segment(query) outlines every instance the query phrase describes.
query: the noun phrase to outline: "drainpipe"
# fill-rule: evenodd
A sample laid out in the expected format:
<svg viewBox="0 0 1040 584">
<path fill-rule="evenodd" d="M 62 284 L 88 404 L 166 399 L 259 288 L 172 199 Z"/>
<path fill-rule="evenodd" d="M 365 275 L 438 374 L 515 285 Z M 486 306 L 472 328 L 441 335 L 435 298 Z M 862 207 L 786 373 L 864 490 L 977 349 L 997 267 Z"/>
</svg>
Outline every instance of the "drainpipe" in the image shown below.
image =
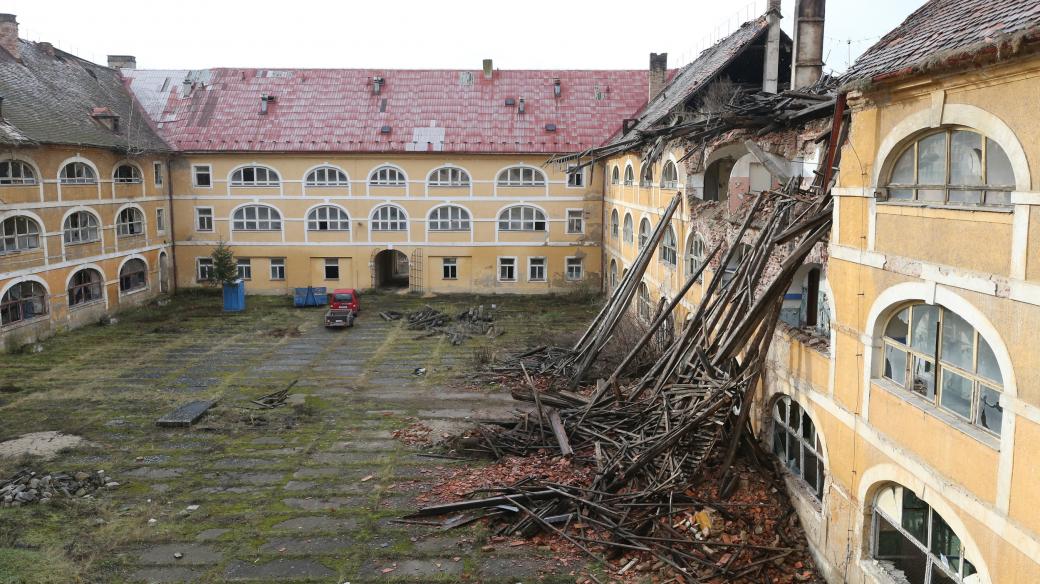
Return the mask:
<svg viewBox="0 0 1040 584">
<path fill-rule="evenodd" d="M 166 172 L 166 178 L 169 224 L 171 273 L 172 279 L 170 290 L 172 294 L 176 294 L 178 281 L 176 253 L 175 218 L 173 198 L 173 176 L 171 158 L 167 157 L 165 160 Z"/>
</svg>

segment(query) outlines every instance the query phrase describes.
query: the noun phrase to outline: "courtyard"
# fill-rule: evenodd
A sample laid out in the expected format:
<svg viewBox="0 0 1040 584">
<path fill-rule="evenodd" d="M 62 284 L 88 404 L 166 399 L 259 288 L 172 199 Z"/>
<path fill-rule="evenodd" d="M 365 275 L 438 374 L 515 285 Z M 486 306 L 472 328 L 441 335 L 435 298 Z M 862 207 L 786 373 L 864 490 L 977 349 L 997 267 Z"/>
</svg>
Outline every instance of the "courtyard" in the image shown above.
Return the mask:
<svg viewBox="0 0 1040 584">
<path fill-rule="evenodd" d="M 393 581 L 574 582 L 577 574 L 598 568 L 560 559 L 534 545 L 495 542 L 481 525 L 445 533 L 434 528 L 394 521 L 416 508 L 416 498 L 457 467 L 483 463 L 430 457 L 394 438 L 393 432 L 422 420 L 440 437 L 464 429 L 476 420 L 504 418 L 520 406 L 507 391 L 473 377 L 480 361 L 534 344 L 547 334 L 582 328 L 594 314 L 597 305 L 585 296 L 508 297 L 371 295 L 363 298 L 363 311 L 354 329 L 327 330 L 321 326 L 322 309 L 294 309 L 285 297 L 250 296 L 244 314 L 224 314 L 217 295 L 203 292 L 178 295 L 165 305 L 154 304 L 120 314 L 115 324 L 84 327 L 43 342 L 42 351 L 0 355 L 0 442 L 34 432 L 57 431 L 83 440 L 48 460 L 30 455 L 0 457 L 0 480 L 25 467 L 39 473 L 103 473 L 117 485 L 84 498 L 6 508 L 0 526 L 0 582 L 388 582 Z M 472 338 L 460 345 L 406 329 L 405 321 L 384 321 L 378 311 L 412 311 L 429 304 L 447 312 L 494 303 L 501 336 Z M 201 398 L 219 401 L 191 428 L 157 428 L 155 420 L 181 404 Z M 250 400 L 290 387 L 286 405 L 262 411 Z"/>
</svg>

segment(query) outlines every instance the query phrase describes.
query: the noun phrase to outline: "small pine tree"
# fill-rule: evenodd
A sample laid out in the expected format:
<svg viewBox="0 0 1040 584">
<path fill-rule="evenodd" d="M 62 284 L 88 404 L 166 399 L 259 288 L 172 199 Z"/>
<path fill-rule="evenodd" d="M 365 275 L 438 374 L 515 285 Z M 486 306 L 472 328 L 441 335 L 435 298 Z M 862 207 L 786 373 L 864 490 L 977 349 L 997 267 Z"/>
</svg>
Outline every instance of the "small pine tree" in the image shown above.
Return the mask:
<svg viewBox="0 0 1040 584">
<path fill-rule="evenodd" d="M 211 253 L 211 257 L 213 261 L 213 268 L 211 282 L 222 285 L 234 283 L 238 278 L 237 262 L 230 248 L 221 240 Z"/>
</svg>

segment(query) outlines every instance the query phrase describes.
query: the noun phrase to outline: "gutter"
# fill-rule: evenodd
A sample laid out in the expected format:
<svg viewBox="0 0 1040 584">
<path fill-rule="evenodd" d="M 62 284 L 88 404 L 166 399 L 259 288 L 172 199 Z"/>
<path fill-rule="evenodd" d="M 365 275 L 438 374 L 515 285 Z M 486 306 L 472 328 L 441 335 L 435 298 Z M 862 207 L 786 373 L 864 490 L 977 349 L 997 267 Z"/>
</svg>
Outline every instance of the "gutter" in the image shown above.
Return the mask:
<svg viewBox="0 0 1040 584">
<path fill-rule="evenodd" d="M 173 185 L 172 158 L 168 157 L 165 159 L 166 173 L 166 184 L 169 220 L 171 275 L 172 275 L 171 294 L 176 294 L 177 290 L 178 280 L 176 254 L 176 232 L 175 217 L 173 197 Z"/>
</svg>

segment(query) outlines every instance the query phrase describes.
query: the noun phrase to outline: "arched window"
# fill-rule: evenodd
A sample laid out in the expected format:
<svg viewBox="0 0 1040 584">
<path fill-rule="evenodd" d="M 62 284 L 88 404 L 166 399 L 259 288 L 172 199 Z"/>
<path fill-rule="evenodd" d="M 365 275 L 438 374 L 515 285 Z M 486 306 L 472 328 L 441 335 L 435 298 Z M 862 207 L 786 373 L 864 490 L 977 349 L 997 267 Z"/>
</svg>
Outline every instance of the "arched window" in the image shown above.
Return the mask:
<svg viewBox="0 0 1040 584">
<path fill-rule="evenodd" d="M 126 236 L 134 236 L 144 234 L 144 215 L 139 209 L 132 207 L 127 207 L 120 211 L 117 217 L 116 226 L 117 235 L 121 237 Z"/>
<path fill-rule="evenodd" d="M 233 213 L 232 229 L 238 231 L 280 231 L 282 227 L 281 217 L 279 211 L 271 207 L 262 205 L 248 205 L 237 209 Z"/>
<path fill-rule="evenodd" d="M 138 258 L 134 258 L 127 261 L 120 270 L 119 275 L 119 284 L 121 292 L 128 292 L 145 288 L 147 285 L 147 268 L 144 261 Z"/>
<path fill-rule="evenodd" d="M 687 237 L 686 248 L 686 271 L 687 278 L 699 270 L 704 263 L 705 259 L 705 246 L 704 241 L 698 234 L 692 233 Z M 703 271 L 698 279 L 703 280 Z"/>
<path fill-rule="evenodd" d="M 62 168 L 59 179 L 61 184 L 93 184 L 97 182 L 97 177 L 93 167 L 83 162 L 75 161 L 67 164 Z"/>
<path fill-rule="evenodd" d="M 0 185 L 32 185 L 36 183 L 35 173 L 31 165 L 23 161 L 10 159 L 0 162 Z"/>
<path fill-rule="evenodd" d="M 400 170 L 391 166 L 381 166 L 372 173 L 369 178 L 369 185 L 379 187 L 405 187 L 407 182 L 404 173 Z"/>
<path fill-rule="evenodd" d="M 309 187 L 322 187 L 349 186 L 349 179 L 345 172 L 339 169 L 329 166 L 323 166 L 314 169 L 309 172 L 305 179 L 305 185 Z"/>
<path fill-rule="evenodd" d="M 634 173 L 632 165 L 627 165 L 625 169 L 624 180 L 624 186 L 632 186 L 634 183 Z"/>
<path fill-rule="evenodd" d="M 644 218 L 640 220 L 639 231 L 639 248 L 642 249 L 647 243 L 649 239 L 651 232 L 651 225 L 649 219 Z"/>
<path fill-rule="evenodd" d="M 469 231 L 471 225 L 469 212 L 465 209 L 461 207 L 453 205 L 448 205 L 436 208 L 430 214 L 428 221 L 428 228 L 432 231 Z"/>
<path fill-rule="evenodd" d="M 901 309 L 888 320 L 883 333 L 884 355 L 882 377 L 970 423 L 994 434 L 1000 435 L 1003 410 L 1000 400 L 1003 385 L 1002 376 L 995 354 L 987 341 L 961 317 L 943 306 L 919 303 Z"/>
<path fill-rule="evenodd" d="M 469 187 L 471 182 L 469 174 L 464 169 L 453 167 L 443 167 L 434 170 L 428 178 L 428 185 L 434 187 Z"/>
<path fill-rule="evenodd" d="M 910 584 L 931 584 L 978 583 L 977 569 L 966 556 L 966 550 L 961 539 L 941 516 L 911 490 L 898 484 L 891 484 L 880 489 L 873 502 L 873 541 L 870 547 L 873 557 L 884 571 L 895 581 Z"/>
<path fill-rule="evenodd" d="M 654 186 L 653 164 L 646 163 L 641 167 L 640 186 L 648 188 Z"/>
<path fill-rule="evenodd" d="M 497 179 L 497 185 L 503 187 L 531 187 L 544 186 L 546 181 L 544 173 L 540 170 L 535 168 L 518 166 L 505 169 L 500 172 Z"/>
<path fill-rule="evenodd" d="M 401 207 L 394 205 L 384 205 L 377 208 L 372 215 L 371 228 L 374 231 L 403 231 L 407 230 L 407 220 L 405 212 Z"/>
<path fill-rule="evenodd" d="M 307 222 L 307 229 L 310 231 L 350 231 L 350 220 L 346 211 L 339 207 L 331 205 L 325 205 L 314 208 L 308 213 Z"/>
<path fill-rule="evenodd" d="M 609 287 L 611 291 L 616 290 L 618 283 L 618 267 L 616 259 L 611 259 L 609 271 Z"/>
<path fill-rule="evenodd" d="M 623 241 L 626 243 L 634 243 L 634 234 L 633 219 L 631 213 L 626 213 L 624 220 L 623 227 Z"/>
<path fill-rule="evenodd" d="M 237 169 L 232 173 L 230 187 L 276 187 L 280 185 L 280 178 L 277 172 L 271 168 L 260 166 L 248 166 Z"/>
<path fill-rule="evenodd" d="M 661 178 L 661 188 L 674 189 L 678 188 L 679 183 L 676 165 L 671 161 L 667 161 L 664 165 Z"/>
<path fill-rule="evenodd" d="M 790 472 L 805 481 L 812 493 L 818 500 L 822 499 L 825 474 L 822 452 L 822 445 L 810 416 L 795 402 L 784 395 L 775 401 L 772 412 L 773 422 L 772 442 L 773 452 Z"/>
<path fill-rule="evenodd" d="M 1016 183 L 1011 163 L 1006 153 L 995 141 L 971 130 L 951 128 L 928 134 L 916 140 L 902 151 L 893 166 L 887 184 L 888 201 L 915 201 L 927 203 L 959 205 L 1008 205 Z"/>
<path fill-rule="evenodd" d="M 651 306 L 649 289 L 645 282 L 641 282 L 639 286 L 638 293 L 637 313 L 639 318 L 646 322 L 650 322 L 651 316 Z"/>
<path fill-rule="evenodd" d="M 620 171 L 619 166 L 615 165 L 612 170 L 611 177 L 611 184 L 616 185 L 620 184 Z"/>
<path fill-rule="evenodd" d="M 675 233 L 673 228 L 669 225 L 664 234 L 659 252 L 660 261 L 669 266 L 673 267 L 677 266 L 677 242 Z"/>
<path fill-rule="evenodd" d="M 65 244 L 74 244 L 92 242 L 100 239 L 100 232 L 98 220 L 93 214 L 86 211 L 77 211 L 69 215 L 65 220 L 63 228 L 63 236 Z"/>
<path fill-rule="evenodd" d="M 619 236 L 620 229 L 619 220 L 619 215 L 617 209 L 613 209 L 611 213 L 611 223 L 610 221 L 611 236 L 616 240 Z"/>
<path fill-rule="evenodd" d="M 500 231 L 545 231 L 547 224 L 544 213 L 540 210 L 534 207 L 521 205 L 507 208 L 502 211 L 499 216 L 498 221 Z"/>
<path fill-rule="evenodd" d="M 129 184 L 138 184 L 142 182 L 142 175 L 140 169 L 133 165 L 128 163 L 124 163 L 116 167 L 113 176 L 113 181 L 116 183 Z"/>
<path fill-rule="evenodd" d="M 0 224 L 0 254 L 10 253 L 40 248 L 40 226 L 34 219 L 24 216 L 14 216 L 6 219 Z"/>
<path fill-rule="evenodd" d="M 46 289 L 39 283 L 34 281 L 23 281 L 10 287 L 0 299 L 0 326 L 5 326 L 43 316 L 48 313 L 48 297 Z"/>
<path fill-rule="evenodd" d="M 103 278 L 97 270 L 89 268 L 85 268 L 80 270 L 73 275 L 69 282 L 68 289 L 68 302 L 70 306 L 75 306 L 90 303 L 103 299 Z"/>
</svg>

